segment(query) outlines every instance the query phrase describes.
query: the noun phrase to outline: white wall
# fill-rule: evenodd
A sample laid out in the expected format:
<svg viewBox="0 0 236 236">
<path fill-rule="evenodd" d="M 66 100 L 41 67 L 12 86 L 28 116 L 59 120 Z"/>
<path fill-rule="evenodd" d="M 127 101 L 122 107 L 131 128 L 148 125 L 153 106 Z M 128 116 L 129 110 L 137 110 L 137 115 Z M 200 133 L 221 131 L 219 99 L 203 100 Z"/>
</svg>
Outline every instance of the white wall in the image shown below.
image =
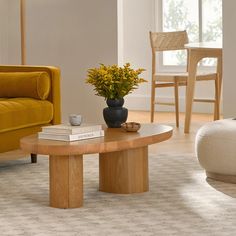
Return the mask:
<svg viewBox="0 0 236 236">
<path fill-rule="evenodd" d="M 0 63 L 3 64 L 19 64 L 20 62 L 20 28 L 19 13 L 20 1 L 18 0 L 0 0 L 0 52 L 1 50 L 0 57 Z"/>
<path fill-rule="evenodd" d="M 158 16 L 155 16 L 155 11 L 157 15 L 155 0 L 123 0 L 123 62 L 130 62 L 135 67 L 141 67 L 146 69 L 146 71 L 143 75 L 149 82 L 140 86 L 140 88 L 126 98 L 126 108 L 138 110 L 150 110 L 150 94 L 151 90 L 150 86 L 151 82 L 151 50 L 149 38 L 149 31 L 155 31 L 157 28 L 157 22 Z M 202 82 L 196 84 L 196 97 L 207 98 L 214 98 L 214 83 L 208 82 Z M 159 89 L 157 93 L 159 98 L 163 101 L 169 102 L 173 101 L 174 92 L 172 88 Z M 213 107 L 211 104 L 203 103 L 194 103 L 193 111 L 198 112 L 204 112 L 209 113 L 213 112 Z M 180 102 L 180 110 L 185 112 L 185 88 L 181 87 L 179 92 Z M 162 111 L 174 110 L 174 107 L 166 106 L 156 106 L 157 110 Z"/>
<path fill-rule="evenodd" d="M 90 85 L 85 84 L 86 72 L 88 68 L 97 66 L 101 63 L 107 63 L 112 64 L 117 63 L 118 54 L 117 43 L 117 0 L 101 0 L 97 1 L 91 0 L 49 0 L 26 0 L 26 58 L 27 64 L 44 65 L 52 65 L 60 67 L 62 75 L 61 87 L 62 99 L 62 106 L 63 120 L 67 119 L 68 114 L 73 113 L 79 113 L 83 115 L 86 122 L 103 122 L 102 113 L 102 109 L 106 106 L 103 98 L 95 96 Z M 11 58 L 7 62 L 13 64 L 20 63 L 20 52 L 14 48 L 20 49 L 19 18 L 19 1 L 12 0 L 8 1 L 9 7 L 9 14 L 11 15 L 9 35 L 9 43 L 13 46 L 8 48 Z"/>
<path fill-rule="evenodd" d="M 21 50 L 20 31 L 20 14 L 19 16 L 20 10 L 20 1 L 18 0 L 12 0 L 8 1 L 8 48 L 8 64 L 21 64 Z"/>
<path fill-rule="evenodd" d="M 105 106 L 104 99 L 95 96 L 90 86 L 84 83 L 87 68 L 97 66 L 100 62 L 109 64 L 130 62 L 134 68 L 141 67 L 147 69 L 143 76 L 150 82 L 140 85 L 139 89 L 126 97 L 125 106 L 130 109 L 150 110 L 151 51 L 148 34 L 149 30 L 155 30 L 155 0 L 85 0 L 26 0 L 27 64 L 42 64 L 60 66 L 62 73 L 62 110 L 64 119 L 71 113 L 80 113 L 84 115 L 86 120 L 91 121 L 98 120 L 103 121 L 101 109 Z M 1 28 L 0 35 L 0 62 L 7 64 L 20 64 L 20 49 L 19 0 L 0 0 L 0 24 Z M 230 28 L 231 20 L 235 21 L 233 13 L 235 9 L 235 1 L 223 1 L 225 11 L 230 11 L 224 17 L 224 34 L 234 35 Z M 196 94 L 202 97 L 207 97 L 213 93 L 208 91 L 209 86 L 198 86 Z M 202 112 L 211 112 L 213 106 L 202 104 L 194 104 L 194 110 Z M 165 100 L 169 101 L 173 96 L 173 92 L 170 88 L 167 92 L 159 90 L 159 95 Z M 224 57 L 229 54 L 231 49 L 234 45 L 234 37 L 228 38 L 227 39 L 228 53 L 224 51 Z M 185 92 L 183 87 L 180 92 L 180 98 L 181 110 L 185 111 L 185 101 L 184 103 Z M 226 73 L 233 73 L 227 71 L 229 67 L 233 68 L 230 56 L 224 69 Z M 230 103 L 226 101 L 223 108 L 230 110 Z M 234 86 L 230 86 L 224 85 L 224 89 L 233 90 Z M 162 106 L 157 109 L 167 110 L 167 106 Z M 231 93 L 226 93 L 223 95 L 229 97 Z M 224 62 L 228 59 L 224 58 Z"/>
<path fill-rule="evenodd" d="M 5 13 L 8 11 L 8 4 L 7 0 L 0 0 L 0 30 L 1 28 L 0 35 L 0 52 L 1 50 L 0 57 L 0 63 L 2 64 L 6 61 L 8 61 L 8 28 L 5 26 L 8 25 L 8 19 L 9 21 L 8 15 L 7 17 Z"/>
<path fill-rule="evenodd" d="M 234 25 L 236 21 L 236 1 L 223 1 L 223 29 L 224 33 L 223 48 L 223 69 L 224 73 L 223 84 L 223 113 L 225 118 L 236 117 L 236 79 L 235 66 L 236 38 L 236 31 Z"/>
<path fill-rule="evenodd" d="M 150 81 L 151 75 L 151 52 L 149 40 L 148 36 L 150 30 L 153 30 L 154 26 L 154 11 L 155 9 L 154 4 L 155 0 L 123 0 L 123 63 L 130 62 L 133 68 L 142 68 L 147 69 L 141 76 Z M 150 82 L 139 85 L 141 86 L 131 94 L 126 97 L 125 102 L 125 106 L 130 109 L 137 109 L 148 110 L 150 106 Z"/>
</svg>

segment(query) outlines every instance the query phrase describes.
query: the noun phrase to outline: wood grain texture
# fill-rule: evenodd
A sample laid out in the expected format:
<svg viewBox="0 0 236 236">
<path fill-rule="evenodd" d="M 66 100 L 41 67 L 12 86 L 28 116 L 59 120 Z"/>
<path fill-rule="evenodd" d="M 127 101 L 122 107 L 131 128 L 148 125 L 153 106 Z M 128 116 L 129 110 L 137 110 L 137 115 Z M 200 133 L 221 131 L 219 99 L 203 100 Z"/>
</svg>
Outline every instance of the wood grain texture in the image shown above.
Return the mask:
<svg viewBox="0 0 236 236">
<path fill-rule="evenodd" d="M 220 99 L 222 79 L 222 49 L 220 46 L 212 44 L 206 43 L 198 43 L 193 44 L 185 45 L 188 50 L 188 71 L 189 75 L 188 76 L 188 82 L 186 92 L 186 111 L 184 131 L 185 133 L 189 133 L 190 129 L 191 120 L 192 112 L 192 105 L 193 105 L 195 89 L 196 75 L 198 63 L 200 61 L 204 58 L 217 58 L 217 67 L 216 76 L 215 80 L 219 80 L 215 83 L 215 94 L 216 92 L 215 98 L 214 115 L 214 119 L 219 119 L 220 109 Z"/>
<path fill-rule="evenodd" d="M 203 125 L 207 122 L 211 122 L 211 114 L 207 114 L 193 113 L 192 118 L 191 130 L 192 132 L 187 135 L 183 135 L 182 129 L 183 127 L 183 123 L 185 115 L 184 113 L 180 112 L 180 129 L 174 128 L 173 134 L 172 138 L 165 142 L 162 142 L 160 145 L 151 145 L 152 153 L 154 148 L 156 153 L 167 152 L 169 153 L 176 152 L 180 153 L 185 152 L 191 152 L 194 147 L 195 132 Z M 146 123 L 150 121 L 150 111 L 133 111 L 129 110 L 129 116 L 127 121 L 132 121 L 137 122 Z M 25 152 L 21 150 L 15 150 L 10 152 L 0 153 L 0 163 L 7 161 L 24 158 L 29 155 L 29 152 Z M 155 117 L 155 122 L 166 124 L 175 125 L 171 122 L 173 122 L 173 118 L 174 112 L 156 112 Z M 40 158 L 44 158 L 42 155 Z M 157 146 L 156 150 L 155 146 Z"/>
<path fill-rule="evenodd" d="M 149 124 L 142 124 L 139 132 L 127 132 L 120 128 L 105 128 L 105 137 L 91 139 L 72 142 L 65 142 L 59 141 L 38 139 L 36 135 L 29 136 L 21 139 L 21 148 L 26 151 L 33 153 L 50 155 L 50 160 L 49 164 L 50 172 L 50 206 L 60 208 L 72 208 L 82 206 L 83 200 L 83 154 L 94 153 L 100 153 L 100 189 L 103 191 L 118 193 L 135 193 L 148 191 L 148 145 L 165 141 L 171 137 L 173 128 L 165 125 Z"/>
<path fill-rule="evenodd" d="M 217 73 L 199 73 L 196 69 L 198 61 L 193 61 L 199 59 L 195 56 L 195 50 L 198 53 L 199 46 L 203 52 L 199 52 L 198 56 L 202 56 L 207 57 L 207 53 L 214 57 L 216 54 L 216 48 L 211 45 L 207 44 L 188 44 L 188 36 L 186 31 L 176 31 L 174 32 L 150 32 L 150 40 L 152 52 L 152 70 L 151 93 L 151 110 L 150 114 L 151 122 L 155 121 L 154 120 L 154 116 L 155 104 L 164 105 L 175 105 L 176 127 L 179 127 L 179 103 L 178 86 L 186 86 L 188 83 L 188 93 L 187 99 L 191 99 L 186 106 L 187 115 L 185 129 L 186 134 L 189 130 L 191 115 L 189 112 L 192 112 L 192 107 L 195 85 L 195 81 L 206 81 L 210 80 L 214 81 L 218 80 L 221 70 L 220 63 L 217 64 Z M 174 50 L 185 50 L 188 46 L 187 55 L 187 63 L 186 72 L 160 72 L 160 70 L 156 70 L 158 64 L 157 59 L 159 58 L 159 54 L 156 55 L 156 52 Z M 174 87 L 174 94 L 175 102 L 174 104 L 167 102 L 159 102 L 156 97 L 156 89 L 161 88 L 166 88 L 169 87 Z M 214 101 L 215 105 L 214 110 L 214 119 L 217 119 L 219 102 L 218 98 L 218 94 L 215 95 Z M 215 90 L 217 94 L 220 90 L 215 83 Z M 208 99 L 204 99 L 204 103 L 209 101 Z M 198 99 L 198 103 L 199 102 L 203 101 Z M 188 45 L 186 48 L 186 43 Z M 190 78 L 192 80 L 189 82 Z"/>
<path fill-rule="evenodd" d="M 101 153 L 117 151 L 126 150 L 146 146 L 151 144 L 158 143 L 164 141 L 168 139 L 172 136 L 172 132 L 173 128 L 171 126 L 152 124 L 141 124 L 141 129 L 137 132 L 126 132 L 121 128 L 104 128 L 105 132 L 105 137 L 69 142 L 49 140 L 38 139 L 36 135 L 32 135 L 21 139 L 21 148 L 25 151 L 32 153 L 51 155 L 78 155 L 96 153 Z"/>
<path fill-rule="evenodd" d="M 58 208 L 72 208 L 81 207 L 83 203 L 83 158 L 81 154 L 76 156 L 50 156 L 49 162 L 50 180 L 50 206 Z"/>
<path fill-rule="evenodd" d="M 125 194 L 145 192 L 149 190 L 148 171 L 148 147 L 144 147 L 115 152 L 109 153 L 103 153 L 99 155 L 99 190 L 105 192 Z"/>
<path fill-rule="evenodd" d="M 151 107 L 150 118 L 153 123 L 154 119 L 155 104 L 160 104 L 156 99 L 156 93 L 155 91 L 157 88 L 174 87 L 175 107 L 176 123 L 176 127 L 179 127 L 179 102 L 178 89 L 179 83 L 186 85 L 187 75 L 183 76 L 176 73 L 169 74 L 165 73 L 160 74 L 156 73 L 156 59 L 156 52 L 174 50 L 181 50 L 185 49 L 184 46 L 188 41 L 188 36 L 186 31 L 178 31 L 174 32 L 149 32 L 151 48 L 152 50 L 152 67 L 151 102 Z M 170 105 L 170 103 L 163 103 L 160 105 Z"/>
</svg>

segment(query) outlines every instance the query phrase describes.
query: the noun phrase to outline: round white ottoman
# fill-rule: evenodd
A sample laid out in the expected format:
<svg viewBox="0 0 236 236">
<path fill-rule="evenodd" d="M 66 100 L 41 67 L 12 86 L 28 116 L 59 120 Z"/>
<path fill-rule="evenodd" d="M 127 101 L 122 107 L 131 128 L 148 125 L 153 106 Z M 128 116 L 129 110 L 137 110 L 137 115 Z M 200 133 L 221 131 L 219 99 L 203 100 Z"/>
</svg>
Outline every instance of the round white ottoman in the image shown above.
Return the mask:
<svg viewBox="0 0 236 236">
<path fill-rule="evenodd" d="M 195 143 L 196 153 L 200 164 L 206 171 L 207 177 L 226 182 L 236 183 L 236 120 L 230 119 L 225 119 L 208 123 L 199 129 L 197 133 Z"/>
</svg>

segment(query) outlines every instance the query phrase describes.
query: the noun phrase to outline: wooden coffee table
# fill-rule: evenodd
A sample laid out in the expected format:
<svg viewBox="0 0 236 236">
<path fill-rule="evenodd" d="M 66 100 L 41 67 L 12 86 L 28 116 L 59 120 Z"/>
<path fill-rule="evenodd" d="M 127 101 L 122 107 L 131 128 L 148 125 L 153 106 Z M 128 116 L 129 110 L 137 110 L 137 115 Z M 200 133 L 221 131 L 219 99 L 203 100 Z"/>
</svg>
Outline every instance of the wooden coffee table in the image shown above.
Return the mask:
<svg viewBox="0 0 236 236">
<path fill-rule="evenodd" d="M 149 190 L 148 169 L 148 145 L 161 142 L 169 139 L 172 135 L 172 127 L 163 125 L 151 124 L 142 124 L 139 132 L 126 132 L 120 128 L 104 128 L 105 132 L 105 136 L 103 137 L 78 141 L 68 142 L 49 140 L 38 139 L 36 134 L 22 138 L 20 142 L 22 149 L 30 153 L 39 154 L 44 154 L 49 155 L 50 197 L 50 206 L 58 208 L 72 208 L 81 207 L 83 203 L 83 154 L 99 153 L 99 191 L 115 193 L 141 193 Z"/>
</svg>

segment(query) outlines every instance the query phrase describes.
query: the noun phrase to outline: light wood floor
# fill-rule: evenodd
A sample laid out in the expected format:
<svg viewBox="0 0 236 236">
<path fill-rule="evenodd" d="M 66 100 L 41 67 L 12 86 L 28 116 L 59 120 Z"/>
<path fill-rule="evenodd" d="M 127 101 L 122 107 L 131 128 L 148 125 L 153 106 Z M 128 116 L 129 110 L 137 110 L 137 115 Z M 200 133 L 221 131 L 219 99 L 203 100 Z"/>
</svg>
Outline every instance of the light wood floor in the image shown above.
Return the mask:
<svg viewBox="0 0 236 236">
<path fill-rule="evenodd" d="M 185 153 L 194 152 L 194 146 L 195 136 L 198 129 L 204 124 L 213 120 L 212 115 L 204 114 L 193 114 L 191 126 L 191 130 L 189 134 L 184 134 L 184 113 L 180 113 L 180 127 L 178 128 L 175 127 L 175 114 L 168 112 L 159 112 L 155 114 L 155 122 L 157 123 L 164 124 L 172 126 L 174 130 L 172 138 L 167 141 L 157 144 L 151 145 L 149 148 L 150 153 L 158 153 L 162 152 L 171 153 Z M 128 121 L 133 121 L 141 123 L 150 123 L 150 113 L 145 111 L 129 111 Z M 0 161 L 6 161 L 14 159 L 18 159 L 26 156 L 28 154 L 23 153 L 19 150 L 6 153 L 0 153 Z"/>
<path fill-rule="evenodd" d="M 184 134 L 184 113 L 180 113 L 180 127 L 176 129 L 175 122 L 175 114 L 168 112 L 159 112 L 155 113 L 155 117 L 154 122 L 157 123 L 169 125 L 174 128 L 172 138 L 167 141 L 158 144 L 152 145 L 149 148 L 150 152 L 153 153 L 167 152 L 170 153 L 185 153 L 194 152 L 194 148 L 195 138 L 196 133 L 199 128 L 206 123 L 214 120 L 212 114 L 201 114 L 197 113 L 192 115 L 191 129 L 189 134 Z M 142 123 L 146 123 L 150 122 L 150 112 L 142 111 L 129 111 L 128 121 L 133 121 Z"/>
</svg>

